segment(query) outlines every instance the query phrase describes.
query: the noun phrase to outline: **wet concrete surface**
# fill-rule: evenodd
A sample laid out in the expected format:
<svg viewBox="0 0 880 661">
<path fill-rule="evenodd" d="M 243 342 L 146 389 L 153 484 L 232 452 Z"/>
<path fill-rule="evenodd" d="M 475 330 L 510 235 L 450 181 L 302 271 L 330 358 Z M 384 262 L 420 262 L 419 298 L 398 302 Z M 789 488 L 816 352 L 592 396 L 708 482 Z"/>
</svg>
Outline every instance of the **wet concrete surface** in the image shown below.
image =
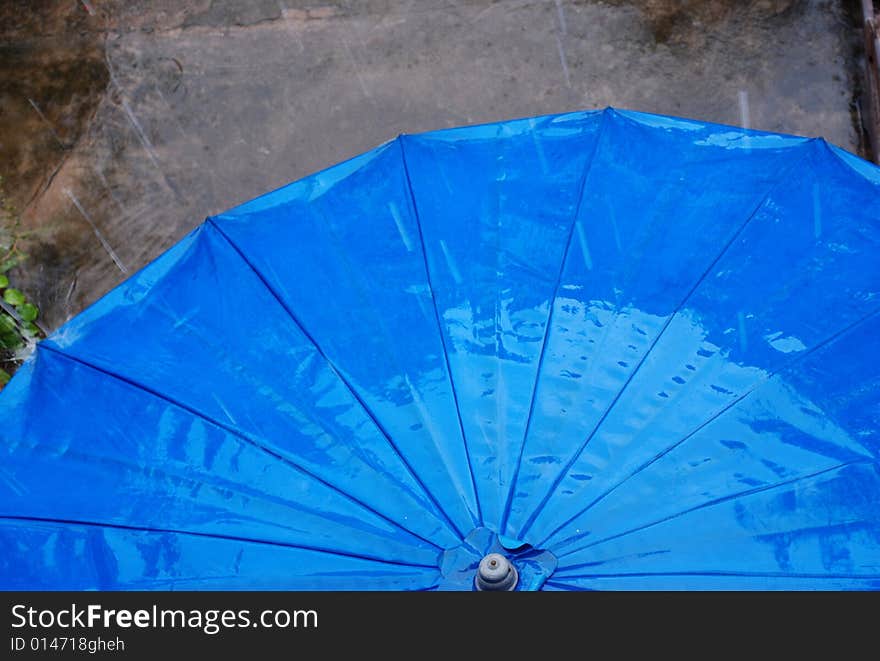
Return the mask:
<svg viewBox="0 0 880 661">
<path fill-rule="evenodd" d="M 161 252 L 208 216 L 407 132 L 609 105 L 824 138 L 856 153 L 862 149 L 853 113 L 861 35 L 847 3 L 816 0 L 613 0 L 339 1 L 261 0 L 245 3 L 226 0 L 63 2 L 8 0 L 0 5 L 0 165 L 8 193 L 23 211 L 25 261 L 9 275 L 41 307 L 44 325 L 55 328 Z"/>
</svg>

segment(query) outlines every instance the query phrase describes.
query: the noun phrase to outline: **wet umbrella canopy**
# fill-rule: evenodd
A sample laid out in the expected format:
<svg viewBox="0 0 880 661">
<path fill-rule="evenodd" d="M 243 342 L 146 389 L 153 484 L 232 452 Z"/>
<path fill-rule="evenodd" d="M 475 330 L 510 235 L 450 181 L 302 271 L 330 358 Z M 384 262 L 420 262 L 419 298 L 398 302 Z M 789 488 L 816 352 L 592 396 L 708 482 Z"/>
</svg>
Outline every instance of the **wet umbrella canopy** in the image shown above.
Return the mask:
<svg viewBox="0 0 880 661">
<path fill-rule="evenodd" d="M 0 586 L 5 588 L 576 589 L 802 589 L 880 588 L 880 170 L 825 142 L 611 109 L 410 135 L 209 219 L 174 247 L 43 341 L 0 396 L 3 424 L 0 451 Z"/>
</svg>

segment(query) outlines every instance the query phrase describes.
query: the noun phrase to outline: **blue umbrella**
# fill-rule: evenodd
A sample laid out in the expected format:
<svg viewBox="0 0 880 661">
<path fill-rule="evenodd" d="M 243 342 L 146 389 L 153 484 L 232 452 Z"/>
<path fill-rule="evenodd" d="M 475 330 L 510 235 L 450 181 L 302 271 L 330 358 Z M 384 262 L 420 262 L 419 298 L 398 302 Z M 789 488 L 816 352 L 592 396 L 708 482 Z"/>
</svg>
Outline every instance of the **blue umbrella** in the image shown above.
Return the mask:
<svg viewBox="0 0 880 661">
<path fill-rule="evenodd" d="M 880 169 L 822 141 L 607 108 L 405 136 L 214 217 L 42 342 L 0 396 L 0 587 L 32 589 L 805 589 L 880 588 Z"/>
</svg>

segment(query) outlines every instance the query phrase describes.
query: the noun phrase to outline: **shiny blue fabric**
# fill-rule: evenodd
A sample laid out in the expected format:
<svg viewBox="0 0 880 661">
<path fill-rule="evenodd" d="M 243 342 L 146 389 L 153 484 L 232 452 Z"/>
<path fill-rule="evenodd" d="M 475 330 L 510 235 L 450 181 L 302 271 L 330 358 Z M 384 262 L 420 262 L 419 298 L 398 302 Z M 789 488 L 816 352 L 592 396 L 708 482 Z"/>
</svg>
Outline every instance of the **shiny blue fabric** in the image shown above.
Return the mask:
<svg viewBox="0 0 880 661">
<path fill-rule="evenodd" d="M 880 169 L 824 142 L 608 108 L 406 136 L 214 217 L 42 342 L 0 396 L 0 589 L 469 589 L 481 553 L 507 553 L 521 571 L 520 589 L 879 589 L 880 574 Z"/>
</svg>

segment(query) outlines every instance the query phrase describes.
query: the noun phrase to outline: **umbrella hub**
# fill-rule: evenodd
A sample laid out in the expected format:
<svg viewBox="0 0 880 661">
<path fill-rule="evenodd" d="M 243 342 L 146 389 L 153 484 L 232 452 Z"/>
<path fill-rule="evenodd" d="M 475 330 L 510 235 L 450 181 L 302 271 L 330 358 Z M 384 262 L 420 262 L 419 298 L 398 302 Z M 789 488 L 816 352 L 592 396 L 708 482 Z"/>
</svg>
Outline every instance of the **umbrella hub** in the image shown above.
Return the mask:
<svg viewBox="0 0 880 661">
<path fill-rule="evenodd" d="M 536 549 L 521 540 L 500 536 L 495 532 L 482 526 L 473 529 L 462 541 L 460 545 L 445 550 L 441 553 L 439 566 L 441 577 L 437 587 L 443 590 L 505 591 L 539 591 L 557 567 L 557 558 L 549 551 Z"/>
<path fill-rule="evenodd" d="M 514 591 L 518 582 L 518 573 L 514 565 L 503 555 L 499 553 L 489 553 L 481 559 L 477 571 L 475 582 L 476 589 L 480 591 Z"/>
</svg>

